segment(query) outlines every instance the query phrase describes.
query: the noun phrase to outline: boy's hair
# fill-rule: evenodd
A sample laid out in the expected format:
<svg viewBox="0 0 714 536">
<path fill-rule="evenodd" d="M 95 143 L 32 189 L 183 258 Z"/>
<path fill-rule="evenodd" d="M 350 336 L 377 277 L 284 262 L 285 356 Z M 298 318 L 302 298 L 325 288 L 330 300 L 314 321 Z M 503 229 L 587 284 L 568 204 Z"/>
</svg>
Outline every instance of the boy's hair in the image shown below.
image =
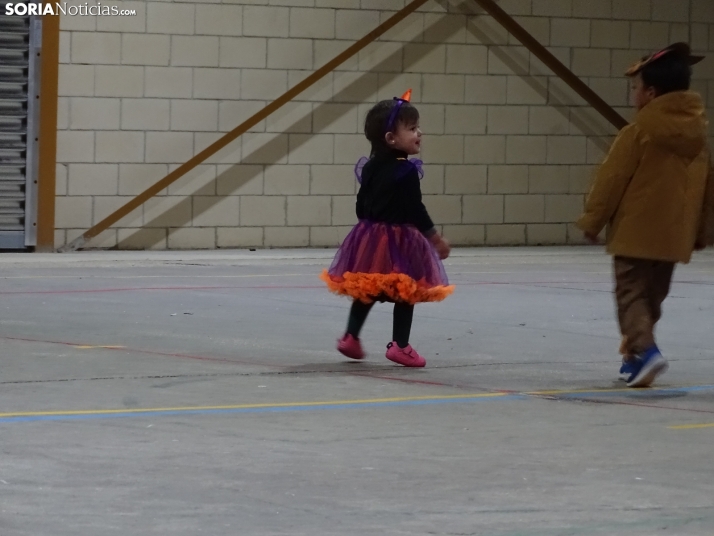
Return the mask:
<svg viewBox="0 0 714 536">
<path fill-rule="evenodd" d="M 381 101 L 374 106 L 367 114 L 365 121 L 364 132 L 366 137 L 372 146 L 372 154 L 386 150 L 389 148 L 384 137 L 388 131 L 394 132 L 397 128 L 399 124 L 409 125 L 416 124 L 419 120 L 419 112 L 410 102 L 402 101 L 396 118 L 391 126 L 388 130 L 388 123 L 394 107 L 398 105 L 399 101 L 395 99 Z"/>
<path fill-rule="evenodd" d="M 654 88 L 658 96 L 677 91 L 682 91 L 690 89 L 692 75 L 692 70 L 687 56 L 672 51 L 655 60 L 643 66 L 640 72 L 641 77 L 645 87 L 650 87 Z"/>
</svg>

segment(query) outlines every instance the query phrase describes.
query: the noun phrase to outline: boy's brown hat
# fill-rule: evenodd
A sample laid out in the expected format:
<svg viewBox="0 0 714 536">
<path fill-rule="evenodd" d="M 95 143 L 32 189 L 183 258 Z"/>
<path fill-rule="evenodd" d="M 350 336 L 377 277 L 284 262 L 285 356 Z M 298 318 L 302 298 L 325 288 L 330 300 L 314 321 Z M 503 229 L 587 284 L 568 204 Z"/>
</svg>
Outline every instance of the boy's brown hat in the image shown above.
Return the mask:
<svg viewBox="0 0 714 536">
<path fill-rule="evenodd" d="M 634 64 L 626 71 L 625 75 L 631 77 L 636 75 L 647 65 L 657 60 L 670 53 L 675 53 L 686 59 L 690 65 L 694 65 L 702 61 L 706 57 L 702 56 L 693 56 L 689 45 L 683 42 L 679 42 L 671 45 L 666 48 L 654 53 L 649 56 L 642 59 Z"/>
</svg>

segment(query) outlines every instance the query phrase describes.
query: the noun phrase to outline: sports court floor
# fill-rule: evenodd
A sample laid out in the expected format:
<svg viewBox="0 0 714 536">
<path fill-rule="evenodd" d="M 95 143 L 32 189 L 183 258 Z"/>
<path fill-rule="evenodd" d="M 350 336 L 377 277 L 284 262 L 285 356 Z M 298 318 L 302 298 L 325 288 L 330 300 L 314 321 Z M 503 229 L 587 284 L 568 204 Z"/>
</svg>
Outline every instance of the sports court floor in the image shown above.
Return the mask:
<svg viewBox="0 0 714 536">
<path fill-rule="evenodd" d="M 317 276 L 329 263 L 332 250 L 169 252 L 101 252 L 0 255 L 0 536 L 212 535 L 389 536 L 405 535 L 504 536 L 714 535 L 714 252 L 699 255 L 691 265 L 678 267 L 658 335 L 671 369 L 652 389 L 628 390 L 618 379 L 619 360 L 609 260 L 599 248 L 457 249 L 446 264 L 457 293 L 442 303 L 417 306 L 411 342 L 429 361 L 425 369 L 403 369 L 384 359 L 385 344 L 391 339 L 391 306 L 376 306 L 362 334 L 369 354 L 367 362 L 349 362 L 334 351 L 334 341 L 344 330 L 349 301 L 326 292 Z"/>
</svg>

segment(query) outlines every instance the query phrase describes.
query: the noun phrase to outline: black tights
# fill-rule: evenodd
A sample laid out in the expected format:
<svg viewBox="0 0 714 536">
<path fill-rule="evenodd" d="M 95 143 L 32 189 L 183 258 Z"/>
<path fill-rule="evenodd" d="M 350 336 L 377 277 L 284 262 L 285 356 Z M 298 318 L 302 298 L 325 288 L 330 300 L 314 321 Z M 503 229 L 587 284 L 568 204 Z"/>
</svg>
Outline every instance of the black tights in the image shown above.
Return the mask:
<svg viewBox="0 0 714 536">
<path fill-rule="evenodd" d="M 414 306 L 406 303 L 395 303 L 393 315 L 393 339 L 401 349 L 409 345 L 409 340 L 412 322 Z M 366 304 L 358 300 L 354 300 L 349 313 L 347 329 L 347 333 L 357 338 L 374 303 Z"/>
</svg>

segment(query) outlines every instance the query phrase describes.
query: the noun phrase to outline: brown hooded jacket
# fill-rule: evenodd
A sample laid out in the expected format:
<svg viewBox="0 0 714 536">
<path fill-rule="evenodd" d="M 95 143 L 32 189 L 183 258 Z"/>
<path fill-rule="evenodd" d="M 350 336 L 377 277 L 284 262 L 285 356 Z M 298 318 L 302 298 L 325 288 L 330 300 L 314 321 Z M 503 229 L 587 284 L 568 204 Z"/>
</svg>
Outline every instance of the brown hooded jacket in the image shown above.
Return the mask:
<svg viewBox="0 0 714 536">
<path fill-rule="evenodd" d="M 633 123 L 622 129 L 597 174 L 586 202 L 584 213 L 576 224 L 587 234 L 596 235 L 607 225 L 607 250 L 610 254 L 646 259 L 688 263 L 695 248 L 714 244 L 714 174 L 707 145 L 707 122 L 701 97 L 692 91 L 676 91 L 656 98 L 639 111 Z"/>
</svg>

